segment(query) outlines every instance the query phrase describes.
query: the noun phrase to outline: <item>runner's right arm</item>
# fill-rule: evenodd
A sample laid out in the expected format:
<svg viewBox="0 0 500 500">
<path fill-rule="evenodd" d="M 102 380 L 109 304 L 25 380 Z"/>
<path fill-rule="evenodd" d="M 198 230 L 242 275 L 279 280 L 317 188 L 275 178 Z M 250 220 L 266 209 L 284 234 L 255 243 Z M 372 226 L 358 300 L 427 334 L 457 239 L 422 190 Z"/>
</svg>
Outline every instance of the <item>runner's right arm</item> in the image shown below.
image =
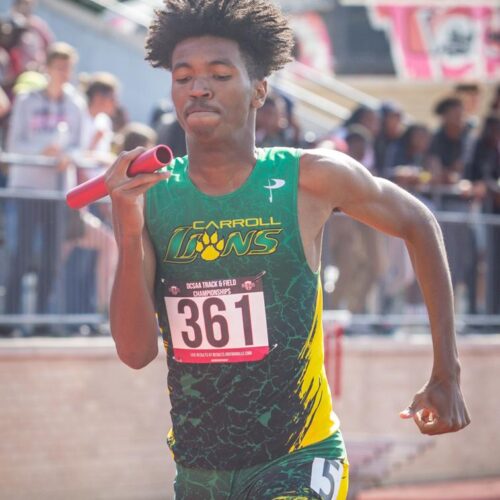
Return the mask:
<svg viewBox="0 0 500 500">
<path fill-rule="evenodd" d="M 125 174 L 131 162 L 145 150 L 137 148 L 120 156 L 106 174 L 106 184 L 112 200 L 113 226 L 119 253 L 118 263 L 111 295 L 110 310 L 110 319 L 111 333 L 115 342 L 118 355 L 123 362 L 132 368 L 138 369 L 144 367 L 154 359 L 158 352 L 158 326 L 154 306 L 153 289 L 156 266 L 154 251 L 144 221 L 143 194 L 159 181 L 166 178 L 169 174 L 161 173 L 142 174 L 131 178 Z"/>
</svg>

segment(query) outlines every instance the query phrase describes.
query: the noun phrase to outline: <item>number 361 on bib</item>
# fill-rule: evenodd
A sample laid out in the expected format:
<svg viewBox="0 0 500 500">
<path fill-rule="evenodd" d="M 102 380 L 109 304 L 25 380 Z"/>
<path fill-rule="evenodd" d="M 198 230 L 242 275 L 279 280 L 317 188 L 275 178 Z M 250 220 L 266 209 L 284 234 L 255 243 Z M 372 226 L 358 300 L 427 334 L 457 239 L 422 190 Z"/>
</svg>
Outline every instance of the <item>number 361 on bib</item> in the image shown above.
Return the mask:
<svg viewBox="0 0 500 500">
<path fill-rule="evenodd" d="M 183 283 L 165 282 L 165 302 L 171 335 L 174 359 L 179 362 L 188 363 L 228 363 L 261 361 L 269 352 L 269 344 L 262 279 L 262 274 L 254 277 L 210 280 Z"/>
</svg>

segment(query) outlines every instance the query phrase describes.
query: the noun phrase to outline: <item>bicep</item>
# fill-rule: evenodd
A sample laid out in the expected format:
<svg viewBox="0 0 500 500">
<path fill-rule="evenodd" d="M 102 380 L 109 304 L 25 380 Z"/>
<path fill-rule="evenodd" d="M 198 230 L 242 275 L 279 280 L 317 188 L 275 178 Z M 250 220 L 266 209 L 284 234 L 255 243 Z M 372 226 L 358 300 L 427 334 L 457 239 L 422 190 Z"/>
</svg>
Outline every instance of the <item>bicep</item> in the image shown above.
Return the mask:
<svg viewBox="0 0 500 500">
<path fill-rule="evenodd" d="M 335 188 L 338 202 L 336 207 L 346 214 L 355 219 L 387 234 L 406 239 L 417 222 L 426 221 L 433 217 L 430 211 L 418 199 L 389 180 L 373 176 L 366 168 L 352 158 L 344 157 L 342 163 L 337 167 L 335 176 L 337 184 Z"/>
<path fill-rule="evenodd" d="M 404 238 L 415 220 L 423 216 L 428 216 L 428 209 L 414 197 L 388 180 L 374 177 L 368 185 L 364 187 L 362 196 L 346 203 L 341 210 L 351 217 L 392 236 Z"/>
</svg>

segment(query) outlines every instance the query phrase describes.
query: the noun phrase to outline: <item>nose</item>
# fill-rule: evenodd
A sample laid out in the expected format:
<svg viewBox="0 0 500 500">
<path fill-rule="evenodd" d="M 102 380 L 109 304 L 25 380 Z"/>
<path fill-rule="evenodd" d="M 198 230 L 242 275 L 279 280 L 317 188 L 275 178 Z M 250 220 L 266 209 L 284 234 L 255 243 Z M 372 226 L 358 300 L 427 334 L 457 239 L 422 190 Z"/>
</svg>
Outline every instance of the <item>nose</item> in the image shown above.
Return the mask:
<svg viewBox="0 0 500 500">
<path fill-rule="evenodd" d="M 211 98 L 213 95 L 212 91 L 206 78 L 194 78 L 193 81 L 190 93 L 192 97 L 197 98 Z"/>
</svg>

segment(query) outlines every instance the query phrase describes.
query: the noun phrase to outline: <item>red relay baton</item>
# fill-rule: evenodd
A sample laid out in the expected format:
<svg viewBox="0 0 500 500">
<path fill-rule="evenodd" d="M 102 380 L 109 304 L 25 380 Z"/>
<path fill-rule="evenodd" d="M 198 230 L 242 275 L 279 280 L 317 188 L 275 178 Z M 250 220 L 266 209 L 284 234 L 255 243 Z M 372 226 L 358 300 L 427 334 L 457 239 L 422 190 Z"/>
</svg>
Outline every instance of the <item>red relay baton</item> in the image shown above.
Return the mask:
<svg viewBox="0 0 500 500">
<path fill-rule="evenodd" d="M 66 198 L 67 205 L 73 209 L 79 209 L 107 195 L 108 191 L 105 182 L 105 174 L 102 174 L 73 188 L 67 193 Z M 126 173 L 130 177 L 143 173 L 152 173 L 171 162 L 173 155 L 169 147 L 163 145 L 159 145 L 146 151 L 137 157 L 130 165 Z"/>
</svg>

